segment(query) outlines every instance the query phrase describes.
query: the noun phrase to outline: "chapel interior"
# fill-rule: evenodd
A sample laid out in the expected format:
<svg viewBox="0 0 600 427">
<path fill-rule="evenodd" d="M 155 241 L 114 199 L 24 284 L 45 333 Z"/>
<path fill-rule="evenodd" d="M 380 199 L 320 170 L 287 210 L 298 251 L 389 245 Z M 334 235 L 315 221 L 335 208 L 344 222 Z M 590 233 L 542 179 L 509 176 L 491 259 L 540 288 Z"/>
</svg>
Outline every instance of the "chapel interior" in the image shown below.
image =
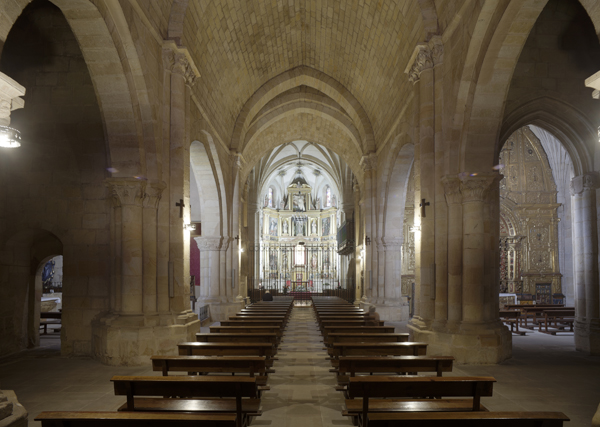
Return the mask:
<svg viewBox="0 0 600 427">
<path fill-rule="evenodd" d="M 600 425 L 600 3 L 595 0 L 247 0 L 0 0 L 0 390 L 0 426 L 42 426 L 35 418 L 43 411 L 116 411 L 125 400 L 114 392 L 110 377 L 161 375 L 152 371 L 151 356 L 176 356 L 180 342 L 191 342 L 261 302 L 267 290 L 277 304 L 292 300 L 287 326 L 254 425 L 291 426 L 352 425 L 327 356 L 319 303 L 336 300 L 366 314 L 376 312 L 381 323 L 427 347 L 427 356 L 453 356 L 452 376 L 494 376 L 494 394 L 481 400 L 490 411 L 561 411 L 569 417 L 568 427 Z M 564 323 L 551 333 L 510 320 L 506 312 L 546 305 L 561 308 Z"/>
</svg>

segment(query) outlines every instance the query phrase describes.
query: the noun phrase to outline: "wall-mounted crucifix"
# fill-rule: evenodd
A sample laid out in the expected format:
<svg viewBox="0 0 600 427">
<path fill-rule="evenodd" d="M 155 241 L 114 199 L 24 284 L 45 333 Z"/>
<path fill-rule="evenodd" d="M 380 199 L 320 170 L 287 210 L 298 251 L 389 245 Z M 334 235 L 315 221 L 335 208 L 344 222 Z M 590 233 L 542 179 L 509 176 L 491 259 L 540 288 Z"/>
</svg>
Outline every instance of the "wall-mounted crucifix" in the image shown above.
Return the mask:
<svg viewBox="0 0 600 427">
<path fill-rule="evenodd" d="M 185 207 L 184 203 L 182 199 L 180 199 L 180 202 L 176 203 L 176 206 L 180 208 L 180 218 L 184 217 L 183 216 L 183 208 Z"/>
<path fill-rule="evenodd" d="M 426 217 L 425 207 L 428 206 L 430 206 L 430 202 L 426 202 L 425 199 L 422 199 L 420 205 L 419 205 L 421 208 L 421 217 Z"/>
</svg>

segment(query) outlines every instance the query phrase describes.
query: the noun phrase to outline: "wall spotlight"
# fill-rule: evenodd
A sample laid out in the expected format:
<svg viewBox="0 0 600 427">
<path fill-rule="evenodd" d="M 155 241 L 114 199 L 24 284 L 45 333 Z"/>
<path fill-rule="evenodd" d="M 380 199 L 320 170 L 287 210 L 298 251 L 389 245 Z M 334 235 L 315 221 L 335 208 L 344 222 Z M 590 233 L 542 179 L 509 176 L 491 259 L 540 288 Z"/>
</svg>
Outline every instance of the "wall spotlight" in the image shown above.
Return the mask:
<svg viewBox="0 0 600 427">
<path fill-rule="evenodd" d="M 410 232 L 414 233 L 421 230 L 420 226 L 416 225 L 418 226 L 411 226 L 409 229 Z"/>
<path fill-rule="evenodd" d="M 192 231 L 196 230 L 196 224 L 184 224 L 183 227 L 185 231 Z"/>
<path fill-rule="evenodd" d="M 16 129 L 6 126 L 0 125 L 0 147 L 9 148 L 16 148 L 21 146 L 21 137 L 20 132 Z"/>
<path fill-rule="evenodd" d="M 367 246 L 369 246 L 371 242 L 371 240 L 367 235 L 365 238 L 365 242 Z"/>
</svg>

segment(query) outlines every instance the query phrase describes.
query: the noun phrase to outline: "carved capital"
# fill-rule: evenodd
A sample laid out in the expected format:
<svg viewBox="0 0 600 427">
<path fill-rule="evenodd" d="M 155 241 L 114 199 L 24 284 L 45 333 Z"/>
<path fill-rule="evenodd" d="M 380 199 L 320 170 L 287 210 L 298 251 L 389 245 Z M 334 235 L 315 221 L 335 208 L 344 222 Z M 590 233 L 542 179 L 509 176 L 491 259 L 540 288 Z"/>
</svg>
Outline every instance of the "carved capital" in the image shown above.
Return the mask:
<svg viewBox="0 0 600 427">
<path fill-rule="evenodd" d="M 111 178 L 106 180 L 106 184 L 110 191 L 114 206 L 125 206 L 129 205 L 141 207 L 144 199 L 146 185 L 146 181 L 135 178 Z"/>
<path fill-rule="evenodd" d="M 487 191 L 490 190 L 493 183 L 498 181 L 500 176 L 498 174 L 488 175 L 481 174 L 473 176 L 468 175 L 460 178 L 462 182 L 461 185 L 461 191 L 463 198 L 463 202 L 483 202 L 485 199 Z"/>
<path fill-rule="evenodd" d="M 171 73 L 180 75 L 184 78 L 186 86 L 193 86 L 197 77 L 196 73 L 189 61 L 185 53 L 168 48 L 164 48 L 162 52 L 163 65 L 165 69 L 171 72 Z"/>
<path fill-rule="evenodd" d="M 24 107 L 24 100 L 20 97 L 25 95 L 25 88 L 5 74 L 0 72 L 0 124 L 8 126 L 10 123 L 10 115 L 13 110 Z"/>
<path fill-rule="evenodd" d="M 448 205 L 453 204 L 460 204 L 462 200 L 461 184 L 461 180 L 456 176 L 449 175 L 442 178 L 442 182 L 444 186 L 445 197 Z"/>
<path fill-rule="evenodd" d="M 441 36 L 434 36 L 426 43 L 420 43 L 416 46 L 412 56 L 407 65 L 405 72 L 408 76 L 409 81 L 414 84 L 420 80 L 420 76 L 423 71 L 434 67 L 434 65 L 442 64 L 444 53 L 443 44 Z"/>
<path fill-rule="evenodd" d="M 152 208 L 156 209 L 161 198 L 162 193 L 166 186 L 165 182 L 159 181 L 155 181 L 146 186 L 144 198 L 143 203 L 144 208 Z"/>
<path fill-rule="evenodd" d="M 597 172 L 591 172 L 575 177 L 571 180 L 570 187 L 572 197 L 573 196 L 582 194 L 585 191 L 594 190 L 600 187 L 600 174 Z"/>
<path fill-rule="evenodd" d="M 194 237 L 199 250 L 201 251 L 219 251 L 222 245 L 222 238 L 220 237 L 202 236 L 204 237 Z"/>
<path fill-rule="evenodd" d="M 367 170 L 368 171 L 375 170 L 377 167 L 377 155 L 373 152 L 369 153 L 369 154 L 362 156 L 360 161 L 360 165 L 366 173 Z"/>
</svg>

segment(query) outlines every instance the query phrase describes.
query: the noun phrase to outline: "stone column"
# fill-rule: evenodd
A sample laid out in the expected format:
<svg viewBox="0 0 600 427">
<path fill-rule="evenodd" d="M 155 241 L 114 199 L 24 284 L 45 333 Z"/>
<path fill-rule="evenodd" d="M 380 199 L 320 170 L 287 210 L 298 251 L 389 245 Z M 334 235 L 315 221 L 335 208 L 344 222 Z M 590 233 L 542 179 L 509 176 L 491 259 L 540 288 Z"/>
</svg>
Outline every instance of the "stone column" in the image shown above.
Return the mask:
<svg viewBox="0 0 600 427">
<path fill-rule="evenodd" d="M 233 239 L 228 236 L 222 238 L 222 243 L 220 249 L 220 288 L 219 292 L 220 300 L 224 303 L 228 301 L 228 292 L 227 285 L 230 279 L 231 273 L 227 268 L 227 259 L 226 255 L 229 248 L 230 244 Z"/>
<path fill-rule="evenodd" d="M 401 255 L 402 239 L 384 238 L 385 258 L 385 264 L 386 268 L 385 273 L 385 289 L 384 293 L 386 304 L 390 301 L 399 300 L 401 296 Z"/>
<path fill-rule="evenodd" d="M 364 172 L 366 192 L 363 199 L 364 203 L 365 229 L 365 264 L 364 277 L 365 295 L 370 299 L 377 298 L 377 275 L 378 277 L 377 264 L 376 235 L 377 225 L 376 204 L 374 199 L 376 195 L 376 172 L 377 160 L 375 152 L 362 157 L 360 163 Z M 369 237 L 370 243 L 366 242 Z"/>
<path fill-rule="evenodd" d="M 414 65 L 408 79 L 414 83 L 418 82 L 419 110 L 419 125 L 418 154 L 415 158 L 415 163 L 419 161 L 419 180 L 420 196 L 415 201 L 415 212 L 419 212 L 420 226 L 420 235 L 417 243 L 418 247 L 419 262 L 416 268 L 420 271 L 419 286 L 419 308 L 418 312 L 420 320 L 427 323 L 433 320 L 435 316 L 435 213 L 436 206 L 435 199 L 435 155 L 434 122 L 435 118 L 434 103 L 434 79 L 432 51 L 427 44 L 419 44 L 417 48 L 417 52 Z M 419 206 L 424 202 L 425 206 Z"/>
<path fill-rule="evenodd" d="M 157 311 L 157 214 L 157 209 L 163 189 L 167 186 L 162 182 L 154 182 L 146 186 L 146 192 L 143 202 L 143 312 L 149 314 L 155 314 Z"/>
<path fill-rule="evenodd" d="M 172 57 L 171 75 L 170 118 L 170 179 L 169 206 L 170 228 L 170 256 L 169 260 L 173 269 L 173 296 L 170 302 L 171 311 L 179 312 L 187 310 L 189 304 L 188 292 L 189 280 L 189 239 L 184 235 L 183 224 L 189 220 L 189 143 L 187 139 L 187 128 L 189 89 L 195 82 L 195 75 L 185 53 L 173 52 Z M 184 209 L 177 205 L 183 201 Z"/>
<path fill-rule="evenodd" d="M 481 322 L 485 320 L 485 306 L 486 302 L 484 298 L 485 276 L 484 268 L 485 264 L 485 248 L 484 211 L 485 193 L 496 179 L 495 175 L 462 176 L 461 190 L 463 197 L 463 283 L 463 322 Z"/>
<path fill-rule="evenodd" d="M 447 176 L 443 178 L 446 201 L 448 205 L 448 321 L 454 323 L 462 321 L 462 289 L 463 235 L 462 202 L 462 195 L 460 186 L 461 182 L 457 176 Z"/>
<path fill-rule="evenodd" d="M 194 238 L 200 252 L 201 258 L 201 297 L 207 302 L 218 302 L 220 295 L 220 276 L 221 272 L 220 259 L 220 253 L 222 237 L 203 236 Z"/>
<path fill-rule="evenodd" d="M 121 223 L 121 314 L 141 314 L 143 310 L 143 243 L 143 232 L 142 228 L 143 220 L 142 206 L 146 182 L 135 178 L 112 178 L 107 180 L 107 184 L 110 189 L 113 201 L 120 209 Z"/>
<path fill-rule="evenodd" d="M 575 287 L 576 311 L 577 320 L 576 325 L 575 341 L 577 350 L 585 351 L 595 355 L 600 354 L 600 311 L 598 265 L 598 239 L 596 190 L 600 185 L 600 177 L 597 171 L 573 178 L 571 182 L 571 193 L 573 197 L 574 229 Z"/>
</svg>

